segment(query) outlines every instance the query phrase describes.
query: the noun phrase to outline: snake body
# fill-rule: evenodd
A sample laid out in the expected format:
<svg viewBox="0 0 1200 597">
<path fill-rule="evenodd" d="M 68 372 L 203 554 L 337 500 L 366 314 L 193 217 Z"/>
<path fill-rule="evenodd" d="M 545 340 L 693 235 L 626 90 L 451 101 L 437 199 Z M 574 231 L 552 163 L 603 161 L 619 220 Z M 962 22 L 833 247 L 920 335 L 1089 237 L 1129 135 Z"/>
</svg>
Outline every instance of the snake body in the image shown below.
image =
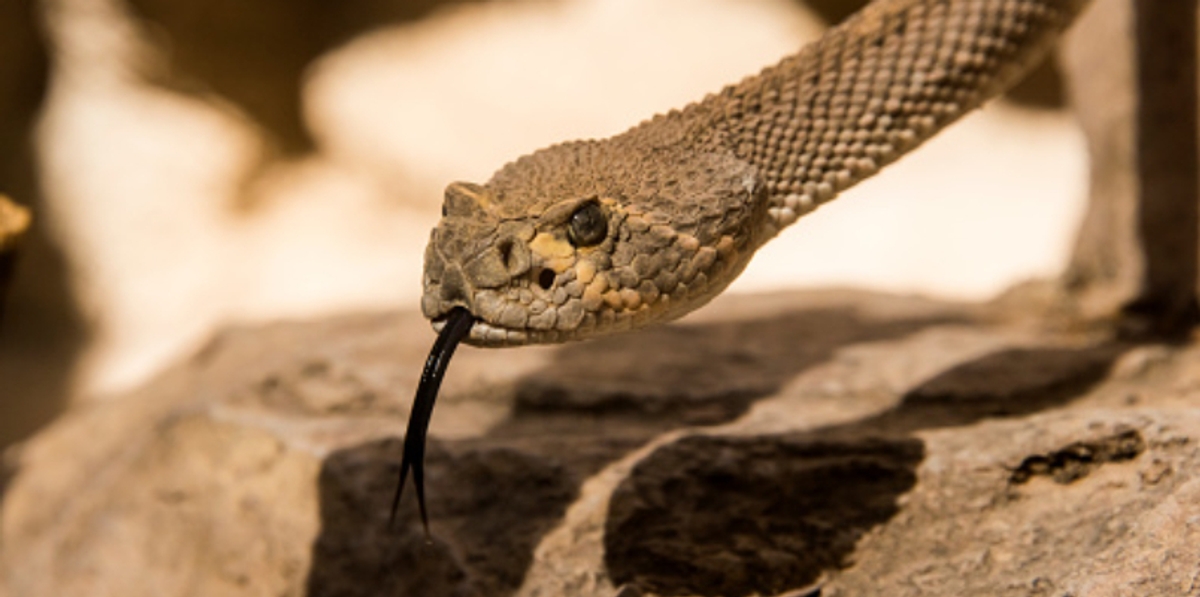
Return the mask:
<svg viewBox="0 0 1200 597">
<path fill-rule="evenodd" d="M 462 306 L 476 319 L 466 342 L 487 347 L 577 340 L 678 317 L 708 302 L 741 272 L 757 248 L 798 219 L 893 161 L 1015 81 L 1041 56 L 1087 0 L 877 0 L 796 54 L 698 102 L 653 118 L 609 139 L 567 142 L 537 151 L 505 165 L 485 184 L 453 183 L 446 189 L 442 219 L 433 231 L 426 253 L 422 310 L 440 332 L 451 309 Z"/>
</svg>

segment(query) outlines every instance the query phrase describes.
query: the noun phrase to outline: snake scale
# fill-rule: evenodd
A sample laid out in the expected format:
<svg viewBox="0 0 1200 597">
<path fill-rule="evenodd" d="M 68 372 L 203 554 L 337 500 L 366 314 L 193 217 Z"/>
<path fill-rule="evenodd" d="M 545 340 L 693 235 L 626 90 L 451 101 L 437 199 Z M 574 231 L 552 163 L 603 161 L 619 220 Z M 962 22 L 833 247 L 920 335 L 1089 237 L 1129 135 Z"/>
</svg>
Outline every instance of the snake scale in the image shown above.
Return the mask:
<svg viewBox="0 0 1200 597">
<path fill-rule="evenodd" d="M 705 304 L 739 275 L 757 249 L 786 227 L 912 149 L 949 124 L 1007 88 L 1035 64 L 1088 0 L 876 0 L 795 54 L 694 104 L 654 117 L 611 139 L 568 142 L 545 148 L 505 165 L 485 184 L 451 183 L 446 190 L 441 221 L 433 231 L 426 252 L 421 309 L 441 334 L 422 381 L 406 441 L 401 481 L 411 465 L 419 491 L 425 429 L 445 364 L 458 341 L 483 346 L 509 346 L 583 339 L 676 318 Z"/>
</svg>

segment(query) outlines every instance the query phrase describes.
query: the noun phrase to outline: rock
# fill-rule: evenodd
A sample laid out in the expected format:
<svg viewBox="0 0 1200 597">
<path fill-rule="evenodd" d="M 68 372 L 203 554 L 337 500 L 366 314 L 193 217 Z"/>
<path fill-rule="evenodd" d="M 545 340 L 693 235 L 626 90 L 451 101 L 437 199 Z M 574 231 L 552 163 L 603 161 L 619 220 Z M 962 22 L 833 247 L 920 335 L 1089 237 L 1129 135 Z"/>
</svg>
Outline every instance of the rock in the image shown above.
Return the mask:
<svg viewBox="0 0 1200 597">
<path fill-rule="evenodd" d="M 387 522 L 409 402 L 433 334 L 415 313 L 366 315 L 229 330 L 192 357 L 128 396 L 77 408 L 14 454 L 0 514 L 0 595 L 28 597 L 59 595 L 597 595 L 1107 595 L 1135 586 L 1140 594 L 1186 594 L 1200 564 L 1200 410 L 1200 351 L 1191 346 L 1130 346 L 1045 330 L 1015 298 L 982 308 L 848 291 L 722 297 L 684 323 L 561 347 L 486 351 L 463 346 L 452 364 L 431 428 L 427 475 L 432 537 L 426 542 L 411 491 L 402 502 L 394 529 Z"/>
<path fill-rule="evenodd" d="M 938 432 L 924 435 L 927 456 L 919 470 L 915 490 L 902 498 L 901 514 L 873 530 L 858 546 L 854 565 L 829 582 L 825 595 L 883 594 L 898 595 L 1116 595 L 1130 591 L 1147 595 L 1194 595 L 1194 576 L 1200 568 L 1200 555 L 1190 548 L 1200 537 L 1195 511 L 1200 485 L 1192 472 L 1196 464 L 1197 411 L 1145 409 L 1118 411 L 1091 409 L 1041 414 L 1027 420 L 986 422 L 968 430 Z M 1064 451 L 1078 460 L 1081 446 L 1115 445 L 1128 447 L 1062 475 Z M 1029 472 L 1031 461 L 1053 463 L 1034 475 Z"/>
<path fill-rule="evenodd" d="M 802 433 L 740 437 L 693 435 L 662 447 L 640 462 L 612 495 L 604 539 L 606 568 L 616 584 L 632 584 L 665 594 L 710 595 L 773 595 L 815 582 L 823 571 L 843 566 L 864 532 L 894 517 L 898 509 L 895 498 L 911 490 L 916 480 L 914 469 L 923 457 L 923 445 L 915 439 L 858 438 L 848 441 L 811 438 Z"/>
</svg>

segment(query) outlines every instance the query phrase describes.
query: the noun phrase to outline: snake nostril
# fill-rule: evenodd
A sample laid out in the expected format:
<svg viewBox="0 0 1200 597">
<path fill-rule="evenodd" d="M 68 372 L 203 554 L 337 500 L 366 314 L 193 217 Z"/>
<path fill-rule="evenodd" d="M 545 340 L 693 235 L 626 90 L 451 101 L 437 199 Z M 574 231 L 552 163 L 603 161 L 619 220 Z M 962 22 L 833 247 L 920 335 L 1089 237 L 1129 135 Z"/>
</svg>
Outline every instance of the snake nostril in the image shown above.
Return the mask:
<svg viewBox="0 0 1200 597">
<path fill-rule="evenodd" d="M 530 251 L 525 244 L 513 238 L 501 238 L 496 242 L 494 253 L 489 253 L 499 258 L 499 262 L 510 277 L 520 276 L 528 272 L 531 266 Z"/>
<path fill-rule="evenodd" d="M 503 239 L 497 245 L 497 249 L 500 255 L 502 262 L 506 269 L 513 269 L 513 265 L 512 261 L 513 255 L 513 241 L 510 239 Z"/>
<path fill-rule="evenodd" d="M 539 286 L 544 290 L 549 290 L 553 285 L 555 278 L 555 273 L 549 269 L 542 269 L 538 275 L 537 281 Z"/>
</svg>

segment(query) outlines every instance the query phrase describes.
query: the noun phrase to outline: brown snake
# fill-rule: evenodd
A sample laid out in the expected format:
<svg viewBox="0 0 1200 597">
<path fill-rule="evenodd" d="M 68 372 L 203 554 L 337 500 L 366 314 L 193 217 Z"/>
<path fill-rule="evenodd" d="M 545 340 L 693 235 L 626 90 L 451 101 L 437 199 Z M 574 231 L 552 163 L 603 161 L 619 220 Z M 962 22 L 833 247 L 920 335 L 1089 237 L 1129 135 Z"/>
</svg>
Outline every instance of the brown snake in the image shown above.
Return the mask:
<svg viewBox="0 0 1200 597">
<path fill-rule="evenodd" d="M 986 100 L 1002 92 L 1037 61 L 1088 0 L 877 0 L 796 54 L 701 101 L 651 119 L 610 139 L 567 142 L 538 151 L 503 166 L 486 184 L 453 183 L 446 189 L 443 213 L 426 249 L 422 310 L 439 332 L 457 324 L 467 343 L 483 346 L 509 346 L 583 339 L 676 318 L 705 304 L 734 280 L 758 248 L 793 222 L 893 161 Z M 418 473 L 427 417 L 410 421 L 405 460 Z M 413 412 L 430 412 L 433 395 L 423 390 L 428 402 Z"/>
</svg>

